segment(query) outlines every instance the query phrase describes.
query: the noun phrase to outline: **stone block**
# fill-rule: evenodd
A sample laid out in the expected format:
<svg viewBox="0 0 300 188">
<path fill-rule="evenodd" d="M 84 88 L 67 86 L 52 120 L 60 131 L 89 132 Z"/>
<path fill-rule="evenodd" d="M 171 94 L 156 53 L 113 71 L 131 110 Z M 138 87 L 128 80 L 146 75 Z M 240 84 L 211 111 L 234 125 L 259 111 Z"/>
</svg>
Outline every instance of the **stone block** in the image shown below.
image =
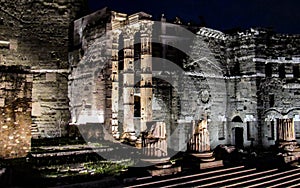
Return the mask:
<svg viewBox="0 0 300 188">
<path fill-rule="evenodd" d="M 4 107 L 5 105 L 5 98 L 0 98 L 0 107 Z"/>
<path fill-rule="evenodd" d="M 284 162 L 287 163 L 288 163 L 298 160 L 298 157 L 294 156 L 285 156 L 284 158 Z"/>
<path fill-rule="evenodd" d="M 56 77 L 56 73 L 46 73 L 46 81 L 51 82 L 55 82 L 57 78 Z"/>
<path fill-rule="evenodd" d="M 219 160 L 215 161 L 202 163 L 200 163 L 200 169 L 205 169 L 219 167 L 223 166 L 223 160 Z"/>
<path fill-rule="evenodd" d="M 173 167 L 162 169 L 157 169 L 149 170 L 150 174 L 153 176 L 159 176 L 170 175 L 175 174 L 179 172 L 181 172 L 181 166 L 176 166 L 178 167 Z"/>
<path fill-rule="evenodd" d="M 39 102 L 33 102 L 32 105 L 32 110 L 31 115 L 34 116 L 41 116 L 42 114 L 42 110 L 41 106 Z"/>
<path fill-rule="evenodd" d="M 8 42 L 10 42 L 9 49 L 12 50 L 17 50 L 18 46 L 18 41 L 13 39 L 9 39 L 11 40 Z"/>
</svg>

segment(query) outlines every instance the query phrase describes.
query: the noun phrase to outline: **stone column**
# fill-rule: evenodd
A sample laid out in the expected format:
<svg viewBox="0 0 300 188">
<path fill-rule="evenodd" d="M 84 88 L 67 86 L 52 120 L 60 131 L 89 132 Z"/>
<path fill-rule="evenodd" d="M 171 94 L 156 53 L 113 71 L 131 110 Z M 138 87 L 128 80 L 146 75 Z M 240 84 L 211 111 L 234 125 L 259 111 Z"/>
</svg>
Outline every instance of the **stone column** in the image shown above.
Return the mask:
<svg viewBox="0 0 300 188">
<path fill-rule="evenodd" d="M 152 26 L 151 22 L 147 22 L 143 25 L 141 26 L 145 29 L 141 31 L 141 80 L 140 84 L 141 108 L 141 125 L 140 130 L 144 132 L 147 128 L 146 123 L 152 121 L 152 68 L 152 59 L 151 61 L 152 53 L 151 37 L 152 35 Z"/>
<path fill-rule="evenodd" d="M 124 112 L 123 131 L 126 132 L 133 132 L 134 130 L 134 33 L 128 32 L 124 36 L 124 61 L 123 82 L 123 100 Z"/>
<path fill-rule="evenodd" d="M 112 103 L 112 115 L 111 120 L 112 130 L 111 130 L 113 135 L 115 135 L 118 131 L 118 115 L 119 107 L 118 109 L 119 101 L 119 73 L 118 68 L 119 70 L 118 64 L 119 56 L 118 58 L 119 37 L 120 31 L 115 31 L 113 32 L 112 41 L 112 55 L 111 59 L 112 63 L 112 72 L 111 76 L 112 84 L 112 99 L 111 97 Z"/>
<path fill-rule="evenodd" d="M 291 141 L 295 140 L 295 136 L 294 127 L 293 119 L 278 119 L 277 122 L 278 139 L 280 141 Z"/>
</svg>

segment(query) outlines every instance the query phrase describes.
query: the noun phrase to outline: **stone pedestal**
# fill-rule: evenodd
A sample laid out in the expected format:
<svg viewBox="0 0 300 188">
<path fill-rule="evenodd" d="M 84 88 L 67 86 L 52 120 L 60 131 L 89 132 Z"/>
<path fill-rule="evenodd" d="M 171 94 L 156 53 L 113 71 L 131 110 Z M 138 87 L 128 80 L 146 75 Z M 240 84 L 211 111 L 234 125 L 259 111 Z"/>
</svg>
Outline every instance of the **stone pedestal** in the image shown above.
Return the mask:
<svg viewBox="0 0 300 188">
<path fill-rule="evenodd" d="M 168 175 L 177 174 L 175 173 L 181 172 L 181 166 L 171 166 L 167 168 L 159 168 L 155 167 L 154 169 L 148 170 L 152 177 L 153 176 L 161 176 Z"/>
<path fill-rule="evenodd" d="M 193 152 L 201 152 L 210 151 L 210 144 L 209 137 L 209 133 L 207 129 L 207 120 L 202 120 L 198 123 L 196 125 L 194 121 L 193 126 L 193 132 L 192 137 L 188 145 L 188 149 Z"/>
<path fill-rule="evenodd" d="M 295 137 L 294 124 L 293 119 L 278 119 L 277 122 L 277 140 L 276 144 L 279 150 L 281 156 L 282 156 L 285 163 L 292 163 L 297 161 L 300 157 L 300 149 L 297 142 L 296 143 Z"/>
<path fill-rule="evenodd" d="M 166 134 L 166 127 L 165 123 L 161 122 L 156 122 L 151 126 L 149 131 L 145 133 L 143 133 L 142 140 L 143 151 L 143 155 L 148 156 L 146 157 L 157 158 L 165 157 L 168 155 L 167 148 L 167 142 L 165 132 Z"/>
<path fill-rule="evenodd" d="M 216 167 L 223 166 L 223 162 L 222 160 L 216 161 L 212 151 L 210 151 L 210 147 L 209 134 L 207 127 L 207 120 L 204 119 L 197 123 L 193 121 L 193 133 L 189 143 L 188 144 L 188 149 L 190 153 L 190 155 L 196 158 L 196 162 L 199 166 L 200 169 L 212 168 Z"/>
</svg>

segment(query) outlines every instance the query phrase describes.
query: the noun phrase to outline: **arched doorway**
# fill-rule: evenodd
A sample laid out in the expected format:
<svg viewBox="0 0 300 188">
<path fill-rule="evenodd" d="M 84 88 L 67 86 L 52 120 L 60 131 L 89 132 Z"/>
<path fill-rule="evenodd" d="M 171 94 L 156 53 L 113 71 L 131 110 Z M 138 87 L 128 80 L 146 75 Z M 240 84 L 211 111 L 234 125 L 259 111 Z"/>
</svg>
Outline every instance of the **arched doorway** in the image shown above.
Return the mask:
<svg viewBox="0 0 300 188">
<path fill-rule="evenodd" d="M 233 144 L 238 148 L 243 148 L 244 146 L 244 133 L 243 122 L 240 116 L 235 116 L 232 120 L 231 125 L 232 123 L 232 144 Z"/>
</svg>

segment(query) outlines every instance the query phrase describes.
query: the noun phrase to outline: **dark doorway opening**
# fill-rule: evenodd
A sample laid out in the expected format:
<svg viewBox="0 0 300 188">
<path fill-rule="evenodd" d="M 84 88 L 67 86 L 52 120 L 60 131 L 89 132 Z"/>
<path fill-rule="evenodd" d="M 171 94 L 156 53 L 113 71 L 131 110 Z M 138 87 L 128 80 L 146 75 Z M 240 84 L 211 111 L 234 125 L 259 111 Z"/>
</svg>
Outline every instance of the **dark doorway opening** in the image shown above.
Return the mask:
<svg viewBox="0 0 300 188">
<path fill-rule="evenodd" d="M 243 144 L 244 139 L 243 136 L 243 128 L 239 127 L 236 127 L 234 131 L 235 137 L 235 144 L 237 148 L 243 148 L 244 145 Z"/>
</svg>

